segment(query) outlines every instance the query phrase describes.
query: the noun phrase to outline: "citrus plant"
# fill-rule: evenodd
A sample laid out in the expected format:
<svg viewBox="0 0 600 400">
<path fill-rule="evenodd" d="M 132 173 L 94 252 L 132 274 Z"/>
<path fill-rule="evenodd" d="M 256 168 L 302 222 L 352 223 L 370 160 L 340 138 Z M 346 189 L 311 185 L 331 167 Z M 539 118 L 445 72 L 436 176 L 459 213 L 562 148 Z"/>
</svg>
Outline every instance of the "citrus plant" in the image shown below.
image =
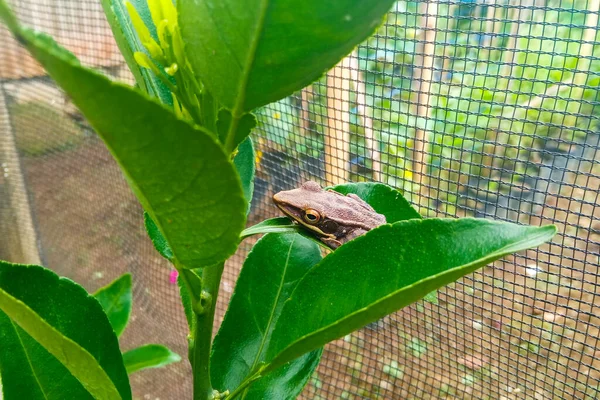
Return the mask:
<svg viewBox="0 0 600 400">
<path fill-rule="evenodd" d="M 170 0 L 103 0 L 104 9 L 120 48 L 137 82 L 135 88 L 114 81 L 80 64 L 76 58 L 49 37 L 21 26 L 4 1 L 0 1 L 0 17 L 12 33 L 34 56 L 83 113 L 109 149 L 144 209 L 144 223 L 157 250 L 178 270 L 182 302 L 189 325 L 189 354 L 195 399 L 295 399 L 317 366 L 324 344 L 352 332 L 505 255 L 542 244 L 555 234 L 554 226 L 534 227 L 476 219 L 422 219 L 396 189 L 376 183 L 338 185 L 332 190 L 359 196 L 387 219 L 387 223 L 339 247 L 323 258 L 315 238 L 283 218 L 268 220 L 244 230 L 253 190 L 254 160 L 251 132 L 256 122 L 251 110 L 281 99 L 318 78 L 376 29 L 393 0 L 351 0 L 291 2 L 287 0 L 179 0 L 176 5 Z M 82 287 L 41 267 L 0 262 L 0 372 L 5 400 L 26 398 L 63 399 L 67 398 L 132 399 L 128 375 L 139 367 L 163 365 L 177 358 L 168 352 L 145 351 L 147 362 L 136 352 L 122 354 L 117 340 L 125 319 L 103 301 L 104 292 L 90 297 Z M 224 320 L 214 340 L 212 334 L 218 290 L 225 263 L 245 237 L 265 233 L 246 258 Z"/>
</svg>

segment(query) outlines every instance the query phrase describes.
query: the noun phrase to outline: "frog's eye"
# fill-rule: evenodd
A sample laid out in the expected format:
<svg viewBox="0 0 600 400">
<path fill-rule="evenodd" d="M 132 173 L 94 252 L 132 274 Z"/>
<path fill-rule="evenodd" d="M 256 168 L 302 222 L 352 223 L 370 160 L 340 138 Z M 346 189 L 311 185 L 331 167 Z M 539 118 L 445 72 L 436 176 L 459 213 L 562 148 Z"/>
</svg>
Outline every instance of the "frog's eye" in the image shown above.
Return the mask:
<svg viewBox="0 0 600 400">
<path fill-rule="evenodd" d="M 313 209 L 308 209 L 304 211 L 304 213 L 303 218 L 306 223 L 314 225 L 315 224 L 319 222 L 321 218 L 320 214 L 315 210 Z"/>
</svg>

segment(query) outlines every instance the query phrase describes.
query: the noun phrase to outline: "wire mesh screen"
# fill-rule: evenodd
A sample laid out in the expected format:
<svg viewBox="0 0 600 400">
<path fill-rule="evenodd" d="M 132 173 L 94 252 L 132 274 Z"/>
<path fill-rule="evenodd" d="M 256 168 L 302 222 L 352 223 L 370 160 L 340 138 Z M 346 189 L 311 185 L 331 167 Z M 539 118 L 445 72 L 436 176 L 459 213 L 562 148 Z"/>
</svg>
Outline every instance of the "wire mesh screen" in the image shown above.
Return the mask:
<svg viewBox="0 0 600 400">
<path fill-rule="evenodd" d="M 326 185 L 349 181 L 379 181 L 396 187 L 427 217 L 473 216 L 533 224 L 557 224 L 560 232 L 551 244 L 508 257 L 439 291 L 437 301 L 421 301 L 326 346 L 320 366 L 301 395 L 308 399 L 485 399 L 595 399 L 600 397 L 600 204 L 600 170 L 598 20 L 600 0 L 467 0 L 459 1 L 397 1 L 379 30 L 322 78 L 299 93 L 256 111 L 259 124 L 253 135 L 257 149 L 257 175 L 249 225 L 277 214 L 270 195 L 311 179 Z M 121 340 L 122 349 L 156 341 L 186 355 L 186 326 L 171 269 L 154 250 L 144 231 L 140 207 L 107 150 L 67 98 L 12 39 L 0 42 L 0 225 L 0 258 L 18 262 L 39 262 L 95 291 L 128 270 L 134 276 L 134 307 L 132 321 Z M 132 83 L 97 1 L 11 1 L 22 21 L 57 38 L 86 63 L 120 80 Z M 184 363 L 131 375 L 135 397 L 147 399 L 191 399 L 190 367 Z M 222 283 L 218 323 L 223 315 L 244 258 L 253 243 L 249 239 L 228 263 Z"/>
</svg>

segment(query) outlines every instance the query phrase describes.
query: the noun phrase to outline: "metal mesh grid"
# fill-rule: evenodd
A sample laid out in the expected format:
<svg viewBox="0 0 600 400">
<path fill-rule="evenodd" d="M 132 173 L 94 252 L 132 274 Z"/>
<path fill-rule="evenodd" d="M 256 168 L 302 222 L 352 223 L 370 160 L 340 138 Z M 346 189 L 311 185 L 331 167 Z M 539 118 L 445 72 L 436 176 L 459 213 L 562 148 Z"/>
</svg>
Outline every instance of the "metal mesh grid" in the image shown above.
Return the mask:
<svg viewBox="0 0 600 400">
<path fill-rule="evenodd" d="M 557 223 L 560 233 L 550 245 L 502 260 L 440 291 L 438 304 L 418 303 L 327 346 L 320 366 L 301 397 L 306 398 L 349 398 L 598 399 L 600 376 L 600 283 L 600 173 L 597 32 L 599 0 L 463 1 L 398 1 L 381 28 L 321 80 L 293 96 L 258 110 L 256 187 L 249 224 L 276 215 L 270 195 L 312 178 L 326 184 L 348 181 L 377 180 L 399 188 L 427 216 L 475 216 L 534 224 Z M 151 341 L 163 343 L 185 356 L 185 322 L 168 266 L 154 251 L 143 230 L 139 207 L 106 149 L 61 92 L 12 40 L 0 43 L 0 156 L 4 174 L 0 178 L 0 222 L 4 236 L 0 241 L 0 257 L 18 261 L 30 259 L 37 250 L 44 264 L 94 290 L 128 270 L 135 276 L 133 319 L 121 342 L 124 349 Z M 53 35 L 88 64 L 122 80 L 133 82 L 112 40 L 98 1 L 12 1 L 24 22 Z M 132 384 L 137 398 L 190 399 L 189 366 L 182 364 L 132 375 Z M 245 254 L 252 245 L 249 240 L 230 261 L 223 278 L 219 317 L 223 314 Z M 17 234 L 7 226 L 27 226 Z"/>
</svg>

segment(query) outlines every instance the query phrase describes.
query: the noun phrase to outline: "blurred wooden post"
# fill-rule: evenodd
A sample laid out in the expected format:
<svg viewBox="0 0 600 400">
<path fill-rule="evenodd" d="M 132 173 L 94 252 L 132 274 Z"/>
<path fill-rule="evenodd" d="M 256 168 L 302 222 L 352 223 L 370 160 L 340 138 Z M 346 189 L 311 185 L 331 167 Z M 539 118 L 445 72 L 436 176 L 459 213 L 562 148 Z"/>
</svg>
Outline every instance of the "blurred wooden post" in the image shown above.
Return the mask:
<svg viewBox="0 0 600 400">
<path fill-rule="evenodd" d="M 3 235 L 1 240 L 6 241 L 3 245 L 7 246 L 8 254 L 3 256 L 9 257 L 9 261 L 30 264 L 41 264 L 39 251 L 37 245 L 37 236 L 33 221 L 23 173 L 13 133 L 3 88 L 0 85 L 0 159 L 2 163 L 0 170 L 7 187 L 8 201 L 8 207 L 13 216 L 12 221 L 16 226 L 2 226 Z"/>
<path fill-rule="evenodd" d="M 576 120 L 581 111 L 581 107 L 585 94 L 585 86 L 590 74 L 591 59 L 593 56 L 593 51 L 597 33 L 600 8 L 600 0 L 588 0 L 587 9 L 588 13 L 585 19 L 585 28 L 582 35 L 582 43 L 579 52 L 579 56 L 576 67 L 576 72 L 573 77 L 574 88 L 571 93 L 571 98 L 577 101 Z M 578 126 L 577 121 L 575 121 L 574 126 Z"/>
<path fill-rule="evenodd" d="M 309 106 L 312 96 L 312 85 L 310 85 L 301 90 L 301 131 L 305 138 L 309 134 L 310 128 L 310 113 Z"/>
<path fill-rule="evenodd" d="M 420 3 L 420 8 L 421 20 L 419 26 L 424 27 L 424 32 L 423 39 L 419 41 L 417 54 L 419 54 L 418 60 L 419 62 L 415 62 L 413 79 L 414 89 L 417 93 L 416 112 L 417 116 L 423 120 L 428 121 L 430 114 L 431 107 L 430 103 L 431 99 L 430 95 L 433 78 L 436 34 L 437 18 L 437 0 L 431 1 L 424 1 Z M 415 132 L 415 136 L 413 156 L 413 182 L 420 184 L 419 195 L 421 198 L 426 195 L 427 191 L 426 168 L 428 160 L 429 144 L 429 133 L 425 127 L 421 128 L 417 127 Z M 416 204 L 424 206 L 419 198 Z"/>
<path fill-rule="evenodd" d="M 579 56 L 573 80 L 574 84 L 579 87 L 585 85 L 588 79 L 591 61 L 590 59 L 593 55 L 593 50 L 598 27 L 598 23 L 600 8 L 600 0 L 588 0 L 587 14 L 585 20 L 585 28 L 582 37 L 582 41 L 579 52 Z M 583 97 L 583 92 L 580 96 Z"/>
<path fill-rule="evenodd" d="M 501 20 L 504 14 L 505 3 L 504 0 L 487 0 L 488 7 L 484 23 L 488 27 L 490 23 L 492 28 L 491 27 L 489 34 L 486 35 L 482 45 L 484 51 L 496 50 L 502 26 L 503 25 Z"/>
<path fill-rule="evenodd" d="M 364 128 L 365 144 L 372 162 L 372 179 L 375 181 L 381 181 L 381 169 L 379 145 L 377 140 L 374 135 L 372 118 L 370 117 L 367 106 L 366 95 L 366 89 L 363 76 L 359 68 L 357 51 L 356 50 L 347 58 L 350 58 L 350 67 L 352 79 L 356 93 L 356 100 L 359 117 L 360 116 L 362 124 Z"/>
<path fill-rule="evenodd" d="M 346 57 L 337 65 L 327 73 L 327 127 L 325 133 L 325 144 L 324 148 L 325 158 L 325 177 L 326 185 L 333 185 L 347 182 L 348 178 L 350 142 L 350 103 L 349 99 L 351 78 L 350 58 Z"/>
<path fill-rule="evenodd" d="M 451 81 L 453 62 L 456 52 L 456 45 L 452 45 L 450 38 L 452 34 L 457 39 L 460 33 L 455 30 L 457 23 L 457 18 L 454 16 L 458 7 L 458 4 L 450 4 L 448 7 L 448 12 L 447 19 L 448 17 L 447 28 L 442 32 L 443 36 L 442 40 L 444 44 L 443 49 L 441 79 L 444 81 Z"/>
<path fill-rule="evenodd" d="M 508 78 L 507 88 L 510 89 L 511 75 L 516 63 L 517 47 L 517 36 L 528 36 L 528 32 L 521 32 L 522 27 L 531 19 L 532 12 L 531 8 L 534 4 L 534 0 L 521 0 L 519 8 L 515 7 L 509 11 L 509 20 L 511 20 L 511 28 L 508 42 L 504 51 L 503 65 L 499 76 Z"/>
</svg>

